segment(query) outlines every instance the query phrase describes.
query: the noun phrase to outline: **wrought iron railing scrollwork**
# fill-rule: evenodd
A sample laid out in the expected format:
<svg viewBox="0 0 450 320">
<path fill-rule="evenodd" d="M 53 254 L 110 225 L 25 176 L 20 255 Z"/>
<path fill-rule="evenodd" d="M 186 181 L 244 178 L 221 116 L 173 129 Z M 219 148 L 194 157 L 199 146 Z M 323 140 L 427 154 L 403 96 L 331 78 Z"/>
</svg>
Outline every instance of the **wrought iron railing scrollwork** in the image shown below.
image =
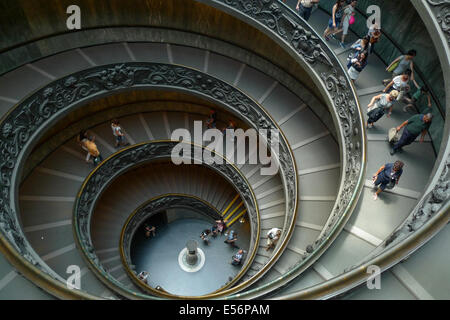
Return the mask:
<svg viewBox="0 0 450 320">
<path fill-rule="evenodd" d="M 428 186 L 428 190 L 421 198 L 408 217 L 374 250 L 359 264 L 366 263 L 388 249 L 392 248 L 401 243 L 416 232 L 420 231 L 423 227 L 431 221 L 438 215 L 446 215 L 448 220 L 450 215 L 449 209 L 450 205 L 450 144 L 448 140 L 446 147 L 444 138 L 443 145 L 445 148 L 440 152 L 442 156 L 437 158 L 442 160 L 435 165 L 442 167 L 435 173 L 439 178 L 433 183 Z M 427 0 L 423 5 L 428 7 L 429 11 L 434 15 L 433 18 L 439 27 L 446 42 L 443 46 L 446 47 L 446 52 L 442 55 L 448 58 L 448 54 L 450 51 L 450 25 L 448 22 L 450 18 L 450 1 L 446 0 Z M 447 95 L 447 106 L 445 112 L 449 120 L 448 112 L 450 107 L 449 102 L 449 98 Z M 444 129 L 444 137 L 447 131 L 447 138 L 450 128 L 447 123 Z M 350 270 L 358 266 L 353 266 L 347 269 Z"/>
<path fill-rule="evenodd" d="M 293 293 L 277 297 L 283 299 L 323 299 L 335 297 L 367 282 L 371 275 L 367 270 L 368 266 L 373 265 L 380 267 L 383 271 L 397 264 L 405 259 L 429 240 L 450 221 L 450 140 L 449 136 L 450 128 L 449 120 L 450 104 L 450 98 L 447 94 L 445 110 L 446 120 L 442 144 L 435 165 L 434 175 L 430 177 L 427 188 L 416 205 L 406 219 L 376 248 L 366 257 L 356 264 L 348 268 L 340 275 L 332 279 Z M 412 2 L 421 13 L 431 24 L 424 20 L 431 36 L 436 35 L 435 42 L 441 60 L 447 87 L 450 82 L 449 72 L 444 72 L 449 69 L 450 45 L 450 26 L 448 22 L 450 17 L 450 0 L 428 0 L 424 1 L 412 0 Z"/>
<path fill-rule="evenodd" d="M 222 214 L 211 204 L 202 199 L 191 195 L 183 194 L 163 194 L 147 201 L 141 205 L 131 213 L 122 229 L 120 240 L 120 250 L 122 261 L 131 279 L 142 291 L 150 294 L 154 294 L 154 290 L 139 280 L 131 258 L 131 247 L 134 236 L 143 223 L 148 219 L 164 210 L 179 208 L 186 208 L 194 211 L 208 218 L 213 221 L 220 219 Z M 229 287 L 238 280 L 241 275 L 242 271 L 234 278 L 225 285 L 214 292 L 218 292 Z M 247 256 L 243 264 L 243 268 L 251 263 Z"/>
<path fill-rule="evenodd" d="M 19 254 L 32 263 L 39 261 L 39 257 L 28 244 L 16 216 L 18 209 L 16 196 L 19 175 L 27 154 L 48 126 L 62 116 L 88 100 L 125 90 L 143 88 L 158 88 L 185 91 L 213 100 L 241 117 L 255 129 L 278 129 L 277 124 L 259 104 L 237 89 L 219 80 L 195 70 L 180 66 L 152 63 L 125 63 L 116 65 L 98 66 L 55 81 L 34 93 L 21 102 L 2 119 L 0 126 L 0 177 L 1 181 L 0 210 L 2 240 L 21 250 Z M 328 103 L 337 129 L 342 151 L 342 178 L 335 206 L 319 239 L 311 245 L 312 250 L 304 256 L 304 260 L 314 257 L 327 246 L 349 216 L 361 190 L 364 170 L 365 150 L 364 126 L 355 93 L 349 79 L 334 53 L 325 45 L 311 28 L 289 8 L 272 0 L 205 0 L 204 2 L 245 18 L 247 22 L 259 28 L 285 47 L 312 76 L 318 87 L 328 98 Z M 286 196 L 285 236 L 268 262 L 257 274 L 263 275 L 280 256 L 293 232 L 297 213 L 298 195 L 297 171 L 292 152 L 286 139 L 281 132 L 279 150 L 279 163 Z M 36 266 L 42 271 L 51 272 L 49 267 L 42 263 Z M 304 261 L 294 268 L 299 270 Z"/>
<path fill-rule="evenodd" d="M 57 80 L 36 91 L 15 106 L 0 122 L 0 180 L 1 184 L 0 205 L 0 237 L 3 245 L 15 254 L 22 267 L 44 272 L 59 277 L 39 257 L 29 244 L 21 228 L 17 215 L 18 210 L 17 195 L 20 173 L 28 154 L 49 126 L 87 101 L 126 90 L 147 89 L 157 89 L 181 91 L 209 99 L 237 115 L 255 129 L 278 130 L 276 123 L 259 104 L 234 87 L 222 81 L 196 70 L 182 66 L 156 63 L 139 63 L 135 62 L 94 67 Z M 286 220 L 293 229 L 296 215 L 298 186 L 294 156 L 282 132 L 279 141 L 279 167 L 286 194 Z M 88 224 L 81 224 L 82 231 L 87 231 Z M 66 284 L 61 282 L 58 286 L 63 291 Z M 73 291 L 74 296 L 79 297 L 79 292 Z M 33 265 L 27 265 L 24 261 L 27 261 Z M 81 214 L 88 215 L 87 210 Z"/>
</svg>

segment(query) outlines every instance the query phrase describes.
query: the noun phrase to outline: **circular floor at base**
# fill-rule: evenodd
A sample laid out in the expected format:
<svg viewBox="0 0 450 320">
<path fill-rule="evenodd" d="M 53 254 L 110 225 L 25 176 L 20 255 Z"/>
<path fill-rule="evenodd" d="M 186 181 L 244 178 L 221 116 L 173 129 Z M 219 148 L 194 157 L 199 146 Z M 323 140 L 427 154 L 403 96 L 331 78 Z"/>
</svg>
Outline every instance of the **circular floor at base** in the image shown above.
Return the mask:
<svg viewBox="0 0 450 320">
<path fill-rule="evenodd" d="M 169 293 L 178 295 L 199 296 L 213 292 L 222 287 L 228 282 L 230 277 L 234 278 L 239 272 L 241 268 L 230 264 L 232 256 L 237 250 L 224 243 L 225 236 L 217 236 L 217 238 L 211 238 L 209 246 L 204 245 L 199 236 L 202 230 L 210 228 L 211 224 L 204 220 L 182 219 L 158 229 L 155 238 L 147 239 L 140 235 L 136 235 L 133 241 L 132 259 L 138 273 L 144 270 L 149 272 L 148 284 L 152 287 L 160 286 Z M 196 272 L 185 272 L 179 265 L 178 258 L 180 253 L 185 247 L 188 239 L 193 239 L 197 241 L 205 256 L 205 262 L 202 268 Z M 247 245 L 243 245 L 243 249 L 247 250 Z"/>
</svg>

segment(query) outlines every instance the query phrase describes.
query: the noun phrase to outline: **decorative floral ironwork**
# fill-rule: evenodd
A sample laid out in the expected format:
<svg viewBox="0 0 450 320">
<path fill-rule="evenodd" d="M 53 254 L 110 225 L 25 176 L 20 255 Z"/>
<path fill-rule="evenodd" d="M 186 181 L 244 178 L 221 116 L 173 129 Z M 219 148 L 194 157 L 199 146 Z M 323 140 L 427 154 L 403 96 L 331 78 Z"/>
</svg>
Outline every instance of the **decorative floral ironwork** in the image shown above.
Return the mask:
<svg viewBox="0 0 450 320">
<path fill-rule="evenodd" d="M 17 222 L 14 195 L 17 182 L 12 173 L 21 166 L 23 152 L 33 144 L 40 133 L 59 116 L 67 112 L 82 101 L 115 91 L 141 87 L 169 87 L 176 90 L 183 90 L 207 96 L 224 105 L 247 120 L 256 129 L 265 129 L 276 128 L 275 122 L 255 102 L 234 88 L 216 79 L 191 69 L 171 65 L 144 63 L 128 63 L 93 68 L 56 81 L 28 98 L 9 114 L 0 125 L 0 179 L 1 185 L 0 214 L 3 218 L 2 234 L 6 236 L 8 228 L 17 232 L 17 239 L 7 237 L 11 243 L 23 242 L 32 256 L 36 255 L 29 246 Z M 337 114 L 337 128 L 344 147 L 342 163 L 345 172 L 356 180 L 344 186 L 339 192 L 334 210 L 320 239 L 314 246 L 324 242 L 339 221 L 351 201 L 360 192 L 355 187 L 363 178 L 363 134 L 362 123 L 348 78 L 343 69 L 335 69 L 339 64 L 338 60 L 331 50 L 323 43 L 309 25 L 286 7 L 274 0 L 209 0 L 246 16 L 280 39 L 298 55 L 298 61 L 311 69 L 311 73 L 320 74 L 324 85 L 332 99 L 332 112 Z M 293 227 L 297 198 L 297 174 L 290 149 L 283 136 L 280 140 L 280 168 L 287 196 L 285 225 Z M 12 219 L 4 219 L 6 214 Z"/>
<path fill-rule="evenodd" d="M 450 1 L 446 0 L 437 1 L 435 0 L 427 0 L 429 4 L 436 7 L 434 14 L 436 15 L 436 19 L 445 35 L 447 40 L 447 43 L 450 44 Z"/>
<path fill-rule="evenodd" d="M 18 181 L 14 172 L 21 168 L 27 149 L 32 147 L 40 134 L 54 121 L 88 99 L 126 89 L 142 87 L 161 87 L 187 91 L 209 97 L 242 117 L 255 129 L 271 129 L 276 127 L 273 121 L 258 104 L 238 90 L 219 80 L 195 70 L 179 66 L 153 63 L 126 63 L 92 68 L 55 81 L 33 94 L 11 111 L 0 125 L 0 174 L 1 190 L 0 205 L 1 233 L 17 250 L 24 257 L 43 271 L 52 272 L 44 263 L 36 263 L 40 259 L 27 242 L 16 216 L 14 196 Z M 284 181 L 287 194 L 291 195 L 287 200 L 287 210 L 286 221 L 293 220 L 295 209 L 297 184 L 294 161 L 286 141 L 283 137 L 280 141 L 280 170 Z M 83 194 L 80 217 L 87 217 L 89 213 L 88 201 L 91 194 L 96 193 L 92 186 L 88 186 L 89 193 Z M 140 151 L 136 150 L 127 154 L 129 163 L 141 157 Z M 101 168 L 103 176 L 108 176 L 107 170 L 119 170 L 121 167 L 109 168 Z M 89 229 L 87 223 L 80 223 L 80 230 L 86 233 Z M 223 170 L 225 175 L 232 176 L 233 170 L 229 166 Z M 96 182 L 100 184 L 104 182 L 104 177 L 96 176 Z M 242 181 L 236 181 L 236 187 L 241 189 L 244 185 Z M 250 204 L 250 196 L 243 194 L 243 200 Z"/>
<path fill-rule="evenodd" d="M 117 286 L 124 290 L 120 283 L 109 274 L 107 269 L 100 262 L 91 239 L 90 227 L 91 217 L 97 200 L 112 181 L 125 172 L 143 164 L 159 159 L 171 159 L 172 149 L 181 142 L 165 141 L 159 141 L 140 144 L 130 147 L 114 155 L 103 162 L 86 180 L 77 198 L 74 209 L 74 226 L 76 233 L 76 238 L 88 262 L 104 277 Z M 243 201 L 249 217 L 252 236 L 250 242 L 250 252 L 256 252 L 260 240 L 257 236 L 259 228 L 259 218 L 257 212 L 257 204 L 250 186 L 246 183 L 245 179 L 237 169 L 228 163 L 221 164 L 211 163 L 206 165 L 220 174 L 236 188 Z M 178 197 L 164 197 L 157 201 L 151 202 L 138 211 L 137 218 L 132 220 L 131 228 L 136 227 L 136 223 L 141 221 L 142 216 L 150 213 L 157 208 L 166 207 L 176 203 L 183 204 Z M 127 232 L 127 238 L 128 244 L 131 233 Z M 254 254 L 249 254 L 249 258 L 254 259 Z M 195 152 L 193 160 L 202 160 L 195 158 Z M 189 143 L 188 148 L 193 146 Z"/>
</svg>

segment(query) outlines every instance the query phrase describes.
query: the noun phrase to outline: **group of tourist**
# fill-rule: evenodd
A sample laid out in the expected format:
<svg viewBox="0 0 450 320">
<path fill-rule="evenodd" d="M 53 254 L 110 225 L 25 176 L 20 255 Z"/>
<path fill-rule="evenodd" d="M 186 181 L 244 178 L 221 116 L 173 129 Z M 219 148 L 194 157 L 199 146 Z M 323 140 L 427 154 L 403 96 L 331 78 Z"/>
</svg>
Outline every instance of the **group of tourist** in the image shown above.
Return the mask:
<svg viewBox="0 0 450 320">
<path fill-rule="evenodd" d="M 428 108 L 432 108 L 430 95 L 426 86 L 419 86 L 414 77 L 414 64 L 413 60 L 417 53 L 416 50 L 411 49 L 406 54 L 398 57 L 392 61 L 385 70 L 392 73 L 391 79 L 386 79 L 381 82 L 386 86 L 381 94 L 374 96 L 368 105 L 368 119 L 366 124 L 367 128 L 372 128 L 376 122 L 382 118 L 385 113 L 390 118 L 395 104 L 401 101 L 405 103 L 404 112 L 415 111 L 419 109 L 418 103 L 421 96 L 426 96 Z M 421 136 L 419 141 L 423 142 L 431 124 L 433 116 L 431 112 L 424 114 L 418 114 L 414 115 L 388 132 L 388 139 L 391 144 L 390 154 L 393 155 L 404 147 L 415 141 L 417 137 Z M 403 172 L 404 163 L 398 160 L 393 163 L 387 163 L 381 167 L 373 177 L 373 183 L 376 188 L 376 191 L 373 196 L 374 200 L 378 200 L 378 195 L 387 188 L 391 189 L 398 184 L 400 177 Z M 410 89 L 410 82 L 411 80 L 416 88 L 415 93 L 408 97 Z M 403 128 L 402 135 L 399 134 Z"/>
<path fill-rule="evenodd" d="M 209 237 L 211 237 L 216 238 L 218 234 L 222 235 L 226 229 L 227 227 L 224 219 L 220 219 L 215 221 L 215 223 L 210 229 L 206 229 L 201 232 L 200 237 L 205 245 L 209 245 L 210 242 Z"/>
<path fill-rule="evenodd" d="M 428 88 L 417 83 L 414 77 L 414 59 L 417 54 L 416 50 L 412 49 L 405 54 L 399 56 L 388 65 L 386 70 L 392 74 L 391 78 L 383 80 L 384 90 L 372 98 L 367 107 L 367 118 L 366 127 L 370 130 L 385 114 L 389 119 L 395 105 L 401 102 L 406 103 L 402 111 L 416 113 L 420 108 L 419 102 L 422 97 L 426 98 L 430 110 L 414 115 L 399 125 L 389 130 L 388 139 L 391 146 L 389 155 L 394 155 L 398 152 L 402 152 L 402 148 L 412 143 L 420 136 L 419 142 L 423 142 L 431 124 L 433 116 L 431 112 L 431 96 Z M 374 19 L 366 35 L 349 46 L 351 50 L 347 60 L 348 76 L 354 83 L 367 65 L 369 56 L 374 50 L 375 44 L 379 41 L 382 34 L 379 26 Z M 338 0 L 334 3 L 327 27 L 322 35 L 327 42 L 332 37 L 338 40 L 341 48 L 346 48 L 345 38 L 348 34 L 349 26 L 355 22 L 355 10 L 358 0 Z M 397 160 L 391 163 L 385 163 L 373 176 L 373 183 L 376 188 L 373 198 L 377 200 L 380 193 L 386 189 L 390 189 L 397 185 L 402 174 L 404 165 L 402 161 Z M 314 5 L 318 4 L 321 0 L 298 0 L 296 9 L 304 20 L 309 20 Z M 411 89 L 410 82 L 415 86 L 415 92 L 410 94 Z M 334 36 L 342 32 L 340 41 Z"/>
<path fill-rule="evenodd" d="M 210 242 L 209 237 L 216 238 L 220 233 L 220 235 L 224 234 L 226 238 L 223 242 L 239 250 L 232 256 L 231 264 L 236 265 L 240 265 L 242 261 L 245 251 L 239 248 L 236 243 L 238 234 L 235 230 L 231 230 L 226 232 L 227 227 L 226 223 L 224 219 L 220 219 L 215 221 L 215 223 L 210 229 L 206 229 L 201 232 L 200 237 L 205 245 L 209 245 Z"/>
</svg>

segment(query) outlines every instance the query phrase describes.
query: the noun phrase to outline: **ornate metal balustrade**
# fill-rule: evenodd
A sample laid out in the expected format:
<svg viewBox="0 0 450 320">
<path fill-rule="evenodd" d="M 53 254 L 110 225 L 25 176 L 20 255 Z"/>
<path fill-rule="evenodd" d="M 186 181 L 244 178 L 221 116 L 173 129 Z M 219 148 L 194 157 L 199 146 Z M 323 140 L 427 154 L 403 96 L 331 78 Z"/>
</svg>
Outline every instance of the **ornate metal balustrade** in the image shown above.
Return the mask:
<svg viewBox="0 0 450 320">
<path fill-rule="evenodd" d="M 25 275 L 32 273 L 34 280 L 50 291 L 57 291 L 62 297 L 91 298 L 93 297 L 76 291 L 68 291 L 62 281 L 39 257 L 29 244 L 21 228 L 16 214 L 18 210 L 17 191 L 22 168 L 27 156 L 44 132 L 46 127 L 50 126 L 60 118 L 88 101 L 111 94 L 131 89 L 151 89 L 178 90 L 203 97 L 223 106 L 242 119 L 255 129 L 278 130 L 275 122 L 260 105 L 240 91 L 224 82 L 195 70 L 181 66 L 153 63 L 127 63 L 92 68 L 58 80 L 33 93 L 13 109 L 0 121 L 0 179 L 1 183 L 0 210 L 1 243 L 10 259 Z M 279 141 L 279 165 L 286 196 L 286 230 L 293 230 L 296 216 L 298 187 L 295 163 L 292 152 L 282 132 Z M 251 278 L 254 280 L 261 276 L 276 259 L 271 259 L 265 268 Z M 53 276 L 41 275 L 41 271 Z M 278 253 L 282 252 L 280 247 Z"/>
<path fill-rule="evenodd" d="M 142 282 L 136 275 L 135 270 L 131 267 L 133 264 L 131 258 L 131 248 L 132 240 L 137 230 L 141 227 L 143 222 L 155 215 L 164 210 L 178 208 L 185 208 L 193 210 L 199 214 L 204 216 L 210 220 L 214 221 L 221 218 L 220 212 L 211 204 L 199 198 L 190 195 L 182 194 L 163 194 L 144 203 L 135 210 L 128 218 L 122 230 L 120 240 L 120 252 L 123 263 L 132 281 L 145 292 L 152 294 L 152 295 L 159 294 L 159 291 L 152 288 Z M 251 260 L 247 256 L 240 271 L 236 277 L 214 292 L 219 292 L 231 286 L 241 277 L 251 264 Z"/>
<path fill-rule="evenodd" d="M 1 242 L 15 257 L 17 267 L 22 270 L 33 270 L 39 278 L 37 270 L 51 272 L 29 245 L 20 228 L 17 218 L 17 180 L 27 154 L 48 126 L 83 102 L 115 92 L 133 88 L 166 88 L 185 91 L 205 97 L 223 105 L 242 117 L 255 129 L 278 129 L 276 123 L 258 104 L 230 85 L 191 69 L 163 64 L 135 63 L 97 67 L 57 81 L 31 95 L 5 116 L 0 125 L 1 139 L 0 176 L 2 184 L 1 209 Z M 302 261 L 278 282 L 265 287 L 261 291 L 270 290 L 290 280 L 304 270 L 323 253 L 342 228 L 352 212 L 361 191 L 365 164 L 365 139 L 363 122 L 354 89 L 335 55 L 305 22 L 287 7 L 270 0 L 251 1 L 237 0 L 210 1 L 204 0 L 207 4 L 215 6 L 246 21 L 266 33 L 287 50 L 311 75 L 319 89 L 328 100 L 328 105 L 336 125 L 341 146 L 342 177 L 335 206 L 320 237 L 310 246 Z M 298 189 L 297 172 L 291 151 L 285 137 L 281 134 L 279 155 L 281 174 L 286 193 L 286 203 L 285 236 L 269 261 L 253 278 L 263 275 L 278 260 L 292 234 L 296 218 Z"/>
<path fill-rule="evenodd" d="M 376 265 L 384 271 L 406 259 L 439 232 L 450 220 L 450 95 L 446 94 L 445 123 L 442 145 L 429 181 L 426 190 L 408 217 L 368 256 L 358 264 L 350 268 L 340 275 L 330 280 L 294 293 L 277 297 L 281 299 L 322 299 L 335 297 L 367 282 L 371 274 L 367 272 L 368 265 Z M 450 28 L 449 24 L 450 14 L 450 0 L 411 0 L 427 27 L 439 55 L 445 81 L 446 93 L 450 92 Z"/>
<path fill-rule="evenodd" d="M 183 208 L 192 209 L 199 214 L 211 218 L 213 221 L 221 219 L 220 213 L 211 204 L 206 202 L 206 201 L 190 195 L 182 194 L 165 194 L 149 200 L 141 205 L 129 216 L 122 230 L 120 244 L 120 248 L 123 262 L 129 266 L 132 265 L 131 256 L 130 256 L 132 240 L 137 230 L 142 224 L 145 221 L 161 211 L 174 208 Z"/>
<path fill-rule="evenodd" d="M 260 227 L 260 218 L 256 198 L 246 179 L 235 166 L 224 159 L 223 164 L 212 162 L 205 163 L 202 157 L 205 148 L 188 143 L 173 141 L 151 141 L 126 148 L 112 155 L 101 163 L 88 177 L 83 184 L 77 196 L 74 208 L 73 225 L 76 240 L 78 245 L 91 268 L 105 284 L 119 294 L 128 298 L 142 298 L 153 299 L 153 296 L 140 295 L 128 288 L 109 274 L 107 269 L 102 265 L 97 255 L 91 237 L 90 227 L 92 215 L 95 209 L 96 202 L 107 188 L 116 178 L 130 170 L 158 159 L 171 159 L 174 148 L 181 144 L 188 148 L 201 148 L 201 154 L 193 152 L 192 163 L 202 163 L 218 173 L 234 186 L 242 199 L 250 219 L 251 237 L 248 256 L 240 273 L 229 285 L 234 283 L 245 274 L 254 258 L 259 245 Z M 167 298 L 189 298 L 169 294 L 156 290 L 152 290 L 149 286 L 148 290 L 155 295 Z M 174 200 L 167 198 L 148 204 L 163 206 Z M 144 206 L 140 213 L 145 214 L 148 206 Z M 205 295 L 206 299 L 214 295 Z M 211 152 L 213 158 L 215 153 Z"/>
<path fill-rule="evenodd" d="M 312 77 L 323 96 L 328 98 L 327 103 L 335 124 L 341 148 L 341 160 L 342 164 L 341 181 L 335 204 L 328 220 L 318 239 L 307 248 L 307 252 L 300 261 L 285 274 L 273 281 L 256 289 L 229 297 L 235 298 L 258 297 L 268 293 L 277 288 L 288 283 L 301 273 L 323 254 L 342 229 L 349 218 L 355 206 L 362 190 L 365 167 L 366 147 L 365 128 L 355 89 L 348 76 L 334 52 L 326 45 L 309 25 L 292 10 L 277 0 L 196 0 L 215 7 L 246 22 L 265 33 L 275 41 L 297 60 Z M 286 240 L 280 249 L 288 245 Z M 289 232 L 287 239 L 293 234 Z M 279 257 L 278 253 L 272 260 Z"/>
</svg>

